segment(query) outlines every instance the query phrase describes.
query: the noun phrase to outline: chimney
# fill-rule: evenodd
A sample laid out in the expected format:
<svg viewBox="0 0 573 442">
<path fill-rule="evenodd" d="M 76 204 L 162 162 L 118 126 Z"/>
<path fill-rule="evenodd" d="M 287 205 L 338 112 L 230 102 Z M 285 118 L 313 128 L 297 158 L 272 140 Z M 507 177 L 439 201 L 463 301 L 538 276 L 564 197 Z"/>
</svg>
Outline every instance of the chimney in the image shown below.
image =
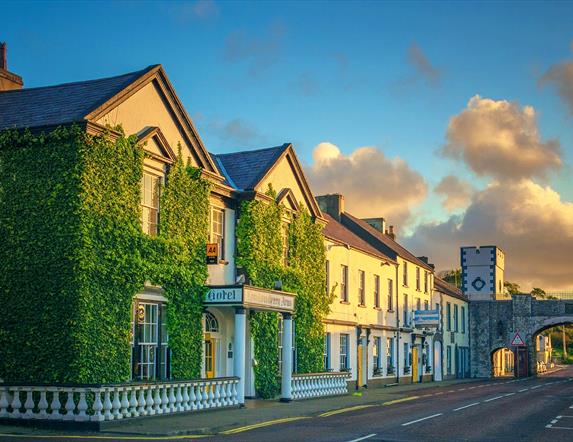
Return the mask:
<svg viewBox="0 0 573 442">
<path fill-rule="evenodd" d="M 5 91 L 20 89 L 23 87 L 23 82 L 21 77 L 8 71 L 7 58 L 7 46 L 5 42 L 1 42 L 0 45 L 0 92 Z"/>
<path fill-rule="evenodd" d="M 341 218 L 341 214 L 344 213 L 344 199 L 343 195 L 339 194 L 328 194 L 315 197 L 321 210 L 322 211 L 328 214 L 338 221 L 340 222 Z"/>
<path fill-rule="evenodd" d="M 382 233 L 386 233 L 386 222 L 384 218 L 382 217 L 378 217 L 376 218 L 371 218 L 363 219 L 363 222 L 364 221 L 377 230 Z"/>
<path fill-rule="evenodd" d="M 394 226 L 392 225 L 391 224 L 385 234 L 393 240 L 395 240 L 396 239 L 394 231 Z"/>
</svg>

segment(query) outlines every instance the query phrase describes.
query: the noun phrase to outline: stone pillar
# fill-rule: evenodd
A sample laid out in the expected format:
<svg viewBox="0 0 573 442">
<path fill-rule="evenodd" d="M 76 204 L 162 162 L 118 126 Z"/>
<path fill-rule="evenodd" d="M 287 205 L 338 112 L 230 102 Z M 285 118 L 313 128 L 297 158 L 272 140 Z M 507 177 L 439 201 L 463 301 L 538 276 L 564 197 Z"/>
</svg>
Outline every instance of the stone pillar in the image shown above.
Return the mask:
<svg viewBox="0 0 573 442">
<path fill-rule="evenodd" d="M 235 310 L 234 335 L 234 348 L 235 352 L 234 357 L 234 376 L 238 377 L 239 381 L 237 387 L 237 399 L 240 405 L 244 406 L 245 388 L 245 369 L 246 361 L 245 363 L 246 327 L 246 312 L 244 307 L 237 307 Z"/>
<path fill-rule="evenodd" d="M 283 313 L 283 323 L 282 346 L 282 364 L 281 397 L 281 402 L 290 402 L 292 399 L 292 373 L 293 369 L 292 352 L 292 315 L 289 313 Z"/>
</svg>

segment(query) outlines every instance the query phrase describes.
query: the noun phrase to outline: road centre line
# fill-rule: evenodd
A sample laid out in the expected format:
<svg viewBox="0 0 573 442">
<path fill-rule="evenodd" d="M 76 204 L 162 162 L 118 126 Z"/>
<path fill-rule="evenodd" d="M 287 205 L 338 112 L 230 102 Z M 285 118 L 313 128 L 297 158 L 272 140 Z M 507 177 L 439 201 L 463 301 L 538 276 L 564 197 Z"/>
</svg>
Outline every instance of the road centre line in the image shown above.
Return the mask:
<svg viewBox="0 0 573 442">
<path fill-rule="evenodd" d="M 538 385 L 531 387 L 532 390 L 535 389 L 542 387 L 542 385 Z"/>
<path fill-rule="evenodd" d="M 482 401 L 485 403 L 493 401 L 505 397 L 504 395 L 500 395 L 502 396 L 498 396 Z"/>
<path fill-rule="evenodd" d="M 371 433 L 373 434 L 370 434 L 347 442 L 357 442 L 368 439 L 372 437 L 376 436 L 376 433 Z"/>
<path fill-rule="evenodd" d="M 529 388 L 525 388 L 518 391 L 519 392 L 523 392 L 529 390 Z"/>
<path fill-rule="evenodd" d="M 413 424 L 416 423 L 430 419 L 443 415 L 443 413 L 439 413 L 419 419 L 405 423 L 401 424 L 401 426 L 408 426 Z"/>
<path fill-rule="evenodd" d="M 477 403 L 474 403 L 460 407 L 453 409 L 453 411 L 458 411 L 477 405 L 479 405 L 480 402 L 475 402 Z"/>
</svg>

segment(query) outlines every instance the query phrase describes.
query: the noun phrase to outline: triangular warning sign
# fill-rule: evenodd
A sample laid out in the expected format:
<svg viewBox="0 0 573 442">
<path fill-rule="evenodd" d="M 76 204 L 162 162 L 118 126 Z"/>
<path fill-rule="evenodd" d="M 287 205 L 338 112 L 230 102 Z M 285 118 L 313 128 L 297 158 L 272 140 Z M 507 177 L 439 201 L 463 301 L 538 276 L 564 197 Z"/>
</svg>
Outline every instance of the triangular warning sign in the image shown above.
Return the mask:
<svg viewBox="0 0 573 442">
<path fill-rule="evenodd" d="M 525 344 L 525 343 L 518 332 L 516 332 L 511 342 L 511 345 L 514 346 L 524 346 Z"/>
</svg>

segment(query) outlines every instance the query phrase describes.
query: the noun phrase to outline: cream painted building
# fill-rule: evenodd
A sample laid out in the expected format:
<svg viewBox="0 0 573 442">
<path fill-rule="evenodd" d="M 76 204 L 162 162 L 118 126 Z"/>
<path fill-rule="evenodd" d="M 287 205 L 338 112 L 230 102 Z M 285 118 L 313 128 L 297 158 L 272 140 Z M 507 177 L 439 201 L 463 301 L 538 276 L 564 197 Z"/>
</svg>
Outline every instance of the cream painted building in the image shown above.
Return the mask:
<svg viewBox="0 0 573 442">
<path fill-rule="evenodd" d="M 391 229 L 386 230 L 383 218 L 359 220 L 344 210 L 344 197 L 338 194 L 317 196 L 321 210 L 330 217 L 324 231 L 327 250 L 328 289 L 334 291 L 335 296 L 330 313 L 326 321 L 325 363 L 328 370 L 348 370 L 354 383 L 359 387 L 369 384 L 383 384 L 432 381 L 432 354 L 434 329 L 416 327 L 413 321 L 413 311 L 428 311 L 432 309 L 433 269 L 423 258 L 416 257 L 396 242 Z"/>
<path fill-rule="evenodd" d="M 459 378 L 466 378 L 470 376 L 469 334 L 469 306 L 467 297 L 456 287 L 437 277 L 435 281 L 433 301 L 436 309 L 440 310 L 440 326 L 434 342 L 434 359 L 435 363 L 434 370 L 436 380 Z"/>
</svg>

